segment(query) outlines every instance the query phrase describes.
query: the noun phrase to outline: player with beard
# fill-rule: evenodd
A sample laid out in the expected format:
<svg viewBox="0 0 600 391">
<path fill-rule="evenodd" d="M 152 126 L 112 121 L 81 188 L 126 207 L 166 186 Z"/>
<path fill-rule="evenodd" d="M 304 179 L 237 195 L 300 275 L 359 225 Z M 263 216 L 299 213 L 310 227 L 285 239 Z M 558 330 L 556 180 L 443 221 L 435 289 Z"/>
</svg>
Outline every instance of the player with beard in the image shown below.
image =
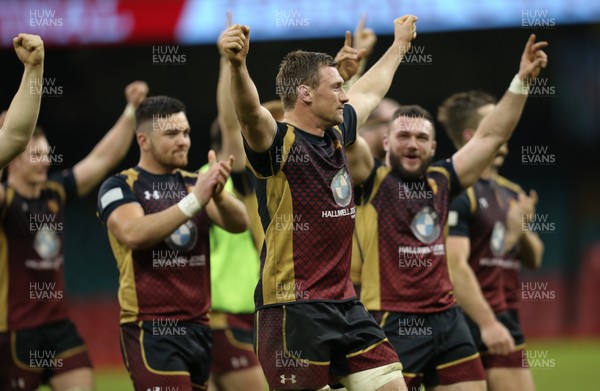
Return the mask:
<svg viewBox="0 0 600 391">
<path fill-rule="evenodd" d="M 217 163 L 214 151 L 209 151 L 208 158 L 210 168 L 206 173 L 196 174 L 182 170 L 187 166 L 190 144 L 190 128 L 183 103 L 176 99 L 164 96 L 156 96 L 144 100 L 136 112 L 137 127 L 136 136 L 141 151 L 138 165 L 106 180 L 101 187 L 98 198 L 98 214 L 107 226 L 109 239 L 120 273 L 119 301 L 121 306 L 121 345 L 123 356 L 136 390 L 159 389 L 169 387 L 183 391 L 206 389 L 209 373 L 211 343 L 208 315 L 210 299 L 209 225 L 214 223 L 231 232 L 243 232 L 247 227 L 247 215 L 241 202 L 222 190 L 231 170 L 233 156 L 226 162 Z"/>
<path fill-rule="evenodd" d="M 497 151 L 509 138 L 519 119 L 526 101 L 526 82 L 537 77 L 548 58 L 541 49 L 546 46 L 546 42 L 535 43 L 535 36 L 531 35 L 522 54 L 519 71 L 508 90 L 493 111 L 482 120 L 470 141 L 449 159 L 431 164 L 436 147 L 433 117 L 419 106 L 405 106 L 398 110 L 390 124 L 384 143 L 387 152 L 385 165 L 374 168 L 361 193 L 355 195 L 364 206 L 365 234 L 358 239 L 365 254 L 361 280 L 362 286 L 361 299 L 382 326 L 404 365 L 404 373 L 410 390 L 416 390 L 424 383 L 427 388 L 443 390 L 485 390 L 485 373 L 462 312 L 456 305 L 446 262 L 444 228 L 446 224 L 451 199 L 476 181 L 485 167 L 491 163 Z"/>
<path fill-rule="evenodd" d="M 482 361 L 487 373 L 488 387 L 493 390 L 514 389 L 527 391 L 535 389 L 529 369 L 523 367 L 524 338 L 519 323 L 517 310 L 509 306 L 509 296 L 514 296 L 514 288 L 508 290 L 506 280 L 513 280 L 512 274 L 520 264 L 516 255 L 522 250 L 524 263 L 536 267 L 540 265 L 544 245 L 535 233 L 521 231 L 521 216 L 533 213 L 536 196 L 534 190 L 528 198 L 519 186 L 498 175 L 498 170 L 502 165 L 508 151 L 507 145 L 503 144 L 492 162 L 483 172 L 480 179 L 452 202 L 449 217 L 449 235 L 446 242 L 448 265 L 454 288 L 454 294 L 458 303 L 464 311 L 476 345 L 482 356 Z M 482 119 L 493 110 L 497 101 L 491 96 L 478 90 L 454 94 L 445 100 L 439 110 L 438 117 L 457 148 L 462 148 L 473 136 L 474 130 Z M 516 215 L 516 229 L 510 226 Z M 508 287 L 515 282 L 509 281 Z"/>
<path fill-rule="evenodd" d="M 25 150 L 36 125 L 42 97 L 42 88 L 32 88 L 33 85 L 38 86 L 43 77 L 44 47 L 41 39 L 38 35 L 20 34 L 12 40 L 16 54 L 25 67 L 19 88 L 7 112 L 3 122 L 0 126 L 0 170 L 5 167 L 8 162 Z"/>
</svg>

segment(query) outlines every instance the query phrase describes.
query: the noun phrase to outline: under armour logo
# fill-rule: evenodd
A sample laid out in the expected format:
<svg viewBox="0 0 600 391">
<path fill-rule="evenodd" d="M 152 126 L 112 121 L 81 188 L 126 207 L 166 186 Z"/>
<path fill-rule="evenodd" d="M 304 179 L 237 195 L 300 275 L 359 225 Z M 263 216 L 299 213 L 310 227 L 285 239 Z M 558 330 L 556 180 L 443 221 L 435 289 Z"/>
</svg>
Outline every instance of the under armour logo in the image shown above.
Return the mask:
<svg viewBox="0 0 600 391">
<path fill-rule="evenodd" d="M 154 190 L 151 194 L 149 191 L 145 191 L 144 194 L 145 199 L 148 200 L 151 198 L 158 199 L 160 199 L 160 195 L 158 191 L 156 190 Z"/>
<path fill-rule="evenodd" d="M 479 197 L 479 203 L 482 208 L 488 208 L 489 205 L 486 198 L 481 197 L 480 199 Z"/>
<path fill-rule="evenodd" d="M 296 376 L 292 374 L 289 378 L 286 378 L 284 374 L 280 375 L 281 380 L 280 382 L 285 385 L 286 381 L 290 380 L 292 384 L 296 383 Z"/>
</svg>

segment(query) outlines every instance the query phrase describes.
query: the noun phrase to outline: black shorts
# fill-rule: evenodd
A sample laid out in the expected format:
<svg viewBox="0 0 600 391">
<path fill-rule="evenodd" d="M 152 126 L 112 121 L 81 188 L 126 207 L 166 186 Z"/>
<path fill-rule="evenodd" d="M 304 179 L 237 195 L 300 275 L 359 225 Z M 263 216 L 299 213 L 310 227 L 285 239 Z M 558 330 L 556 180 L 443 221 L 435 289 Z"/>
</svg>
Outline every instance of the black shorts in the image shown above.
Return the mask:
<svg viewBox="0 0 600 391">
<path fill-rule="evenodd" d="M 359 301 L 355 299 L 347 302 L 319 302 L 297 303 L 260 309 L 255 313 L 255 350 L 271 389 L 287 389 L 320 388 L 337 381 L 337 377 L 398 362 L 398 358 L 381 329 Z"/>
<path fill-rule="evenodd" d="M 235 371 L 245 370 L 249 368 L 258 366 L 259 362 L 253 349 L 253 314 L 237 314 L 211 313 L 211 323 L 214 318 L 219 317 L 226 320 L 222 328 L 212 327 L 212 351 L 211 374 L 218 376 Z"/>
<path fill-rule="evenodd" d="M 461 310 L 456 306 L 442 312 L 422 314 L 378 311 L 372 313 L 383 328 L 388 338 L 396 350 L 404 368 L 403 374 L 409 391 L 419 390 L 422 383 L 427 387 L 455 384 L 460 382 L 485 380 L 485 373 L 478 353 Z"/>
<path fill-rule="evenodd" d="M 480 330 L 476 323 L 466 316 L 467 323 L 476 345 L 479 351 L 482 355 L 482 360 L 485 368 L 522 368 L 527 366 L 523 362 L 525 343 L 524 335 L 521 328 L 518 312 L 514 310 L 509 310 L 495 314 L 497 320 L 507 328 L 515 342 L 515 351 L 507 355 L 498 355 L 490 354 L 482 340 Z"/>
<path fill-rule="evenodd" d="M 206 390 L 210 366 L 211 334 L 210 327 L 194 323 L 162 319 L 164 320 L 142 321 L 121 325 L 121 350 L 124 361 L 136 390 L 146 391 L 165 388 L 185 390 L 193 389 Z"/>
<path fill-rule="evenodd" d="M 2 362 L 4 374 L 0 378 L 8 379 L 8 385 L 0 385 L 0 390 L 3 386 L 10 390 L 35 390 L 42 384 L 46 384 L 51 377 L 73 370 L 81 368 L 91 368 L 91 363 L 86 347 L 75 326 L 70 320 L 63 320 L 33 328 L 3 333 L 0 336 L 0 355 L 5 356 L 9 351 L 10 355 L 9 366 Z"/>
</svg>

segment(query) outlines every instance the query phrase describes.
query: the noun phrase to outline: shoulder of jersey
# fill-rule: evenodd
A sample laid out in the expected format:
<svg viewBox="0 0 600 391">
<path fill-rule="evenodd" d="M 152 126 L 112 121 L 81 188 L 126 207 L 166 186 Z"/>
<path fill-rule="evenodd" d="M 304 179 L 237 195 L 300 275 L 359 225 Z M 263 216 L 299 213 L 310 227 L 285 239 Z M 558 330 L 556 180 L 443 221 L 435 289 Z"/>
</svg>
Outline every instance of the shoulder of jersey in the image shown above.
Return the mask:
<svg viewBox="0 0 600 391">
<path fill-rule="evenodd" d="M 512 191 L 516 193 L 519 193 L 523 191 L 521 187 L 517 184 L 511 181 L 506 178 L 501 176 L 497 176 L 496 181 L 499 185 Z"/>
</svg>

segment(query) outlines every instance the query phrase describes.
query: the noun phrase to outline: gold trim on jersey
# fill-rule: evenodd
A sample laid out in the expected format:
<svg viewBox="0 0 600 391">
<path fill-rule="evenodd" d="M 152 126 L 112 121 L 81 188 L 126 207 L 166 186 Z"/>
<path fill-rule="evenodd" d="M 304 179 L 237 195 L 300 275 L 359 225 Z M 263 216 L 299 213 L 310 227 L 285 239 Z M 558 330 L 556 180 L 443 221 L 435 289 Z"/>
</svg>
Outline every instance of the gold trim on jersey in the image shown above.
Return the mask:
<svg viewBox="0 0 600 391">
<path fill-rule="evenodd" d="M 403 377 L 414 378 L 418 377 L 416 376 L 423 377 L 424 375 L 423 373 L 419 373 L 417 374 L 406 372 L 404 372 L 402 373 Z"/>
<path fill-rule="evenodd" d="M 379 325 L 382 329 L 384 327 L 388 317 L 389 317 L 390 313 L 389 311 L 386 311 L 383 316 Z"/>
<path fill-rule="evenodd" d="M 108 232 L 109 241 L 116 260 L 119 273 L 119 284 L 118 297 L 121 309 L 120 314 L 120 324 L 136 322 L 139 311 L 132 254 L 132 251 L 118 240 L 109 230 Z"/>
<path fill-rule="evenodd" d="M 443 167 L 435 166 L 429 166 L 431 167 L 427 168 L 427 172 L 438 172 L 442 174 L 446 177 L 448 186 L 448 189 L 450 189 L 451 184 L 450 179 L 450 175 L 447 169 Z"/>
<path fill-rule="evenodd" d="M 134 183 L 138 180 L 140 172 L 134 169 L 135 168 L 131 168 L 121 172 L 121 174 L 126 176 L 126 182 L 131 189 L 133 190 Z"/>
<path fill-rule="evenodd" d="M 154 374 L 160 375 L 175 376 L 190 376 L 190 373 L 187 371 L 164 371 L 156 370 L 150 367 L 147 361 L 145 353 L 144 342 L 144 338 L 143 340 L 144 335 L 143 322 L 141 321 L 137 324 L 140 328 L 140 333 L 139 340 L 141 352 L 143 363 L 146 369 L 150 372 Z"/>
<path fill-rule="evenodd" d="M 8 293 L 10 281 L 9 280 L 9 267 L 8 244 L 5 231 L 2 224 L 0 227 L 0 332 L 4 332 L 8 330 L 8 310 L 9 304 Z"/>
<path fill-rule="evenodd" d="M 245 205 L 249 220 L 249 228 L 248 228 L 251 233 L 257 252 L 260 256 L 261 249 L 264 242 L 265 234 L 261 222 L 260 216 L 258 212 L 258 203 L 255 192 L 251 192 L 251 193 L 244 196 L 239 197 L 244 204 Z"/>
<path fill-rule="evenodd" d="M 0 223 L 3 221 L 8 209 L 11 205 L 14 198 L 15 192 L 15 190 L 10 186 L 5 189 L 5 199 L 2 206 L 0 208 Z"/>
<path fill-rule="evenodd" d="M 475 354 L 459 359 L 451 361 L 447 363 L 436 366 L 436 369 L 442 369 L 457 365 L 477 358 L 481 355 L 479 353 L 475 353 Z"/>
<path fill-rule="evenodd" d="M 268 178 L 266 183 L 267 203 L 267 211 L 271 221 L 265 235 L 266 255 L 262 276 L 263 304 L 269 304 L 296 301 L 293 247 L 293 230 L 287 230 L 277 229 L 277 217 L 287 218 L 294 214 L 291 189 L 285 174 L 282 169 L 293 144 L 295 140 L 295 134 L 292 126 L 288 124 L 288 132 L 284 138 L 281 165 L 276 175 Z"/>
<path fill-rule="evenodd" d="M 227 316 L 225 313 L 216 311 L 214 312 L 211 311 L 209 314 L 209 322 L 210 328 L 215 330 L 218 329 L 225 329 L 229 327 L 227 323 Z"/>
<path fill-rule="evenodd" d="M 282 307 L 283 312 L 282 329 L 283 349 L 287 356 L 293 359 L 304 363 L 308 363 L 314 365 L 324 366 L 330 364 L 330 361 L 320 362 L 322 361 L 314 361 L 297 357 L 293 355 L 289 352 L 287 348 L 286 331 L 286 317 L 287 319 L 286 307 L 284 304 Z"/>
<path fill-rule="evenodd" d="M 42 185 L 42 189 L 50 189 L 55 191 L 60 194 L 59 195 L 61 200 L 61 202 L 65 203 L 66 201 L 66 195 L 65 190 L 63 185 L 57 182 L 53 181 L 47 181 Z"/>
<path fill-rule="evenodd" d="M 375 207 L 371 203 L 367 203 L 362 210 L 365 225 L 364 236 L 361 240 L 365 258 L 362 268 L 361 279 L 361 300 L 366 308 L 371 311 L 376 311 L 381 309 L 380 265 L 379 253 L 378 226 L 378 213 Z"/>
<path fill-rule="evenodd" d="M 473 215 L 476 212 L 477 208 L 476 196 L 475 195 L 474 189 L 471 185 L 466 191 L 470 206 L 470 211 Z"/>
<path fill-rule="evenodd" d="M 501 186 L 507 188 L 512 191 L 516 193 L 524 192 L 523 191 L 523 189 L 517 184 L 498 174 L 495 178 L 496 182 Z"/>
</svg>

